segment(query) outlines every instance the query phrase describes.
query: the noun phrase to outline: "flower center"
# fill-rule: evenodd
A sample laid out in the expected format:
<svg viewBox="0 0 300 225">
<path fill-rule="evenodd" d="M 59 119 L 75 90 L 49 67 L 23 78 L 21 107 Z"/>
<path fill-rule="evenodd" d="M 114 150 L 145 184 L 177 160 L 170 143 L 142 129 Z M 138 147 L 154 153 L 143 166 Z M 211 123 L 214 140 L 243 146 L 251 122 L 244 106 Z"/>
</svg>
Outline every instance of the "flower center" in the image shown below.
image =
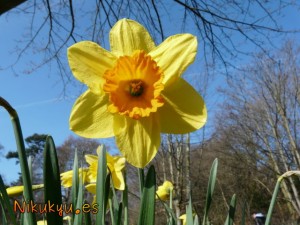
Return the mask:
<svg viewBox="0 0 300 225">
<path fill-rule="evenodd" d="M 114 68 L 107 70 L 104 75 L 106 81 L 102 89 L 109 95 L 110 104 L 108 106 L 108 111 L 112 113 L 117 113 L 128 116 L 134 119 L 138 119 L 142 117 L 147 117 L 152 113 L 156 112 L 159 107 L 163 106 L 164 102 L 161 93 L 164 87 L 162 82 L 163 74 L 161 70 L 153 59 L 143 51 L 135 51 L 132 56 L 123 56 L 118 59 Z"/>
<path fill-rule="evenodd" d="M 137 97 L 142 95 L 144 89 L 143 85 L 143 81 L 139 80 L 134 80 L 130 82 L 129 87 L 129 92 L 131 96 L 133 96 Z"/>
</svg>

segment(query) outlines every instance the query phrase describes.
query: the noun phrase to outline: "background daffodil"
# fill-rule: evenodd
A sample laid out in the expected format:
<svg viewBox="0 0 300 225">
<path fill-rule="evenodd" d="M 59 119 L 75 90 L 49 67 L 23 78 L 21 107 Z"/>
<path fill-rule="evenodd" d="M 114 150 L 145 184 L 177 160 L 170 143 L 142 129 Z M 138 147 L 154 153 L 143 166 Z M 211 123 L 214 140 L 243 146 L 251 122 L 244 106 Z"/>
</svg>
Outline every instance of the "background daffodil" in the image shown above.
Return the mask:
<svg viewBox="0 0 300 225">
<path fill-rule="evenodd" d="M 157 197 L 162 200 L 165 201 L 169 200 L 170 194 L 171 191 L 172 193 L 174 188 L 173 185 L 170 181 L 164 181 L 164 183 L 162 185 L 158 186 L 158 190 L 156 192 Z"/>
<path fill-rule="evenodd" d="M 147 30 L 137 22 L 125 18 L 116 23 L 110 32 L 110 51 L 106 50 L 97 44 L 89 41 L 78 42 L 68 49 L 68 59 L 71 70 L 76 78 L 88 86 L 88 90 L 79 97 L 73 106 L 70 118 L 70 128 L 78 135 L 89 138 L 105 138 L 115 136 L 117 146 L 125 157 L 127 161 L 136 167 L 143 168 L 153 159 L 160 145 L 160 133 L 170 133 L 181 134 L 191 132 L 200 128 L 205 124 L 207 117 L 206 107 L 202 98 L 181 76 L 188 66 L 194 61 L 197 49 L 197 38 L 190 34 L 180 34 L 169 37 L 161 45 L 156 46 Z"/>
<path fill-rule="evenodd" d="M 124 190 L 125 188 L 125 184 L 123 175 L 122 170 L 124 169 L 125 165 L 125 158 L 120 156 L 112 156 L 108 153 L 106 153 L 106 155 L 107 165 L 111 174 L 112 179 L 114 188 L 118 189 L 119 190 Z M 89 167 L 89 182 L 92 183 L 96 183 L 98 164 L 98 156 L 92 155 L 86 155 L 85 158 L 87 162 L 90 166 Z"/>
<path fill-rule="evenodd" d="M 24 186 L 11 186 L 13 187 L 8 187 L 6 190 L 7 193 L 9 197 L 13 197 L 17 196 L 22 195 L 24 190 Z M 38 190 L 44 188 L 44 184 L 38 184 L 36 185 L 32 185 L 32 190 L 35 191 L 33 190 Z"/>
<path fill-rule="evenodd" d="M 186 214 L 184 214 L 180 216 L 179 219 L 182 220 L 182 225 L 186 225 L 187 218 Z"/>
<path fill-rule="evenodd" d="M 47 225 L 47 221 L 45 220 L 39 220 L 41 221 L 37 221 L 37 225 Z"/>
<path fill-rule="evenodd" d="M 73 170 L 70 170 L 60 174 L 61 180 L 61 185 L 67 188 L 72 186 Z M 83 181 L 83 183 L 85 183 L 89 181 L 88 176 L 88 168 L 79 168 L 79 177 L 81 177 Z"/>
</svg>

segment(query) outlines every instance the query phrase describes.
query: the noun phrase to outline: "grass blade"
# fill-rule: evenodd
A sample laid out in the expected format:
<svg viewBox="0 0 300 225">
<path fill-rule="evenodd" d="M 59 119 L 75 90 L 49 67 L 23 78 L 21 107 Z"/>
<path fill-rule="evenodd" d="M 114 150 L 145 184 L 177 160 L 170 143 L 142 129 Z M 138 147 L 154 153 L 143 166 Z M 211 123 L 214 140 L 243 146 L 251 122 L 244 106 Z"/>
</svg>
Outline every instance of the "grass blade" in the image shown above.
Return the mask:
<svg viewBox="0 0 300 225">
<path fill-rule="evenodd" d="M 0 106 L 4 107 L 10 115 L 15 137 L 17 148 L 22 177 L 23 184 L 24 188 L 24 198 L 26 202 L 28 202 L 33 201 L 33 197 L 32 188 L 29 170 L 27 160 L 24 143 L 23 136 L 19 119 L 18 115 L 14 108 L 4 99 L 0 96 Z M 26 216 L 28 225 L 36 225 L 36 218 L 35 213 L 31 212 L 29 212 Z"/>
<path fill-rule="evenodd" d="M 141 207 L 139 216 L 139 220 L 138 224 L 141 225 L 154 225 L 155 219 L 155 203 L 156 183 L 156 175 L 155 171 L 154 166 L 151 166 L 148 171 L 144 185 L 142 197 Z"/>
<path fill-rule="evenodd" d="M 241 225 L 245 225 L 246 215 L 246 201 L 245 201 L 243 206 L 242 213 Z"/>
<path fill-rule="evenodd" d="M 5 210 L 3 209 L 6 209 L 10 218 L 14 225 L 16 225 L 16 221 L 13 209 L 10 203 L 9 197 L 8 197 L 4 183 L 1 176 L 0 174 L 0 202 L 3 214 L 3 225 L 5 220 L 7 223 L 7 218 L 5 213 L 4 215 Z"/>
<path fill-rule="evenodd" d="M 173 225 L 175 225 L 177 220 L 177 218 L 174 212 L 170 207 L 169 205 L 162 201 L 161 201 L 164 206 L 165 209 L 168 214 L 168 224 Z"/>
<path fill-rule="evenodd" d="M 84 213 L 84 219 L 85 223 L 83 224 L 88 225 L 92 225 L 91 215 L 90 212 L 88 213 Z M 85 204 L 88 204 L 86 201 Z"/>
<path fill-rule="evenodd" d="M 212 201 L 212 196 L 213 194 L 216 181 L 217 172 L 218 164 L 218 159 L 215 159 L 213 163 L 210 171 L 210 175 L 209 179 L 207 192 L 206 197 L 205 211 L 204 212 L 203 221 L 202 225 L 206 225 L 206 224 L 208 220 L 208 215 L 209 211 Z"/>
<path fill-rule="evenodd" d="M 231 199 L 229 208 L 227 217 L 225 223 L 225 225 L 233 225 L 235 212 L 236 206 L 236 195 L 234 194 Z"/>
<path fill-rule="evenodd" d="M 142 196 L 142 194 L 144 186 L 144 181 L 145 183 L 144 176 L 144 169 L 140 168 L 138 168 L 139 183 L 140 196 Z"/>
<path fill-rule="evenodd" d="M 48 136 L 46 139 L 44 154 L 44 169 L 43 167 L 44 174 L 44 197 L 45 203 L 53 204 L 56 206 L 62 206 L 61 184 L 60 177 L 60 173 L 58 164 L 58 160 L 55 146 L 54 142 L 51 136 Z M 47 224 L 63 225 L 63 217 L 62 211 L 57 211 L 55 212 L 47 212 L 46 217 L 47 215 Z"/>
<path fill-rule="evenodd" d="M 123 208 L 122 203 L 120 203 L 118 208 L 118 212 L 116 225 L 121 225 L 122 219 L 122 210 Z"/>
<path fill-rule="evenodd" d="M 189 203 L 187 207 L 186 214 L 187 221 L 187 225 L 193 225 L 193 213 L 192 204 L 191 195 L 189 198 Z"/>
<path fill-rule="evenodd" d="M 101 145 L 98 149 L 98 168 L 97 173 L 96 192 L 96 202 L 99 206 L 99 210 L 96 216 L 96 224 L 104 224 L 106 205 L 105 203 L 108 196 L 108 193 L 106 193 L 106 189 L 107 171 L 106 153 L 106 149 L 104 145 Z"/>
<path fill-rule="evenodd" d="M 75 207 L 76 207 L 77 203 L 78 194 L 79 182 L 79 175 L 78 160 L 77 149 L 75 149 L 74 161 L 73 166 L 72 186 L 71 192 L 72 200 L 72 206 Z M 73 220 L 74 222 L 75 213 L 75 209 L 73 208 L 72 214 L 73 214 Z"/>
<path fill-rule="evenodd" d="M 74 225 L 82 225 L 83 213 L 85 212 L 82 212 L 83 200 L 83 182 L 81 176 L 79 179 L 79 186 L 78 190 L 77 203 L 74 211 L 75 211 L 74 221 Z"/>
<path fill-rule="evenodd" d="M 122 193 L 122 203 L 124 215 L 124 221 L 123 225 L 129 225 L 128 214 L 128 188 L 126 178 L 126 171 L 124 175 L 125 188 L 123 192 Z"/>
<path fill-rule="evenodd" d="M 199 225 L 199 219 L 197 215 L 195 215 L 194 220 L 194 224 L 192 225 Z"/>
</svg>

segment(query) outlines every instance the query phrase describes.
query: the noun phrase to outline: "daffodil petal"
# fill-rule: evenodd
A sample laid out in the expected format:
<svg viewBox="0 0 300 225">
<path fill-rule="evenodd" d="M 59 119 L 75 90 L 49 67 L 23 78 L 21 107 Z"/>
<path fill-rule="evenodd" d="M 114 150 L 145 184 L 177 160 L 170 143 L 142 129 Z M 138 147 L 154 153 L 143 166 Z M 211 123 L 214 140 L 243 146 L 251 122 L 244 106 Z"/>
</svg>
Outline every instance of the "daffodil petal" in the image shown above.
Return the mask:
<svg viewBox="0 0 300 225">
<path fill-rule="evenodd" d="M 122 171 L 124 169 L 126 160 L 125 159 L 124 157 L 120 156 L 114 156 L 114 170 L 117 171 Z"/>
<path fill-rule="evenodd" d="M 89 90 L 88 90 L 79 97 L 73 106 L 69 121 L 70 125 L 70 129 L 79 135 L 88 138 L 105 138 L 114 136 L 113 129 L 113 115 L 107 111 L 108 95 L 96 95 Z"/>
<path fill-rule="evenodd" d="M 114 188 L 118 189 L 119 190 L 124 190 L 125 188 L 125 184 L 122 172 L 116 172 L 112 173 L 112 179 Z"/>
<path fill-rule="evenodd" d="M 190 34 L 178 34 L 168 38 L 148 54 L 157 62 L 158 66 L 163 70 L 164 76 L 163 82 L 165 86 L 169 85 L 182 75 L 182 74 L 186 69 L 194 60 L 196 55 L 197 49 L 197 41 L 196 37 Z"/>
<path fill-rule="evenodd" d="M 68 59 L 70 67 L 74 76 L 80 81 L 88 86 L 94 93 L 99 94 L 103 93 L 103 89 L 102 87 L 104 83 L 103 75 L 107 69 L 111 69 L 115 64 L 117 57 L 110 52 L 104 49 L 97 44 L 93 42 L 87 41 L 84 41 L 77 43 L 68 48 Z"/>
<path fill-rule="evenodd" d="M 186 225 L 186 219 L 187 221 L 186 214 L 184 214 L 182 215 L 178 218 L 182 220 L 182 225 Z"/>
<path fill-rule="evenodd" d="M 162 93 L 165 102 L 163 107 L 159 108 L 158 112 L 159 116 L 160 124 L 161 128 L 161 132 L 166 133 L 181 134 L 185 133 L 192 132 L 200 128 L 206 123 L 207 117 L 207 112 L 205 104 L 202 98 L 191 85 L 182 79 L 180 77 L 174 84 L 165 89 Z"/>
<path fill-rule="evenodd" d="M 114 121 L 114 129 L 116 140 L 117 145 L 121 152 L 129 163 L 138 168 L 143 168 L 153 159 L 157 152 L 160 145 L 160 126 L 156 117 L 153 115 L 148 117 L 137 120 L 132 119 L 128 117 L 115 116 Z"/>
<path fill-rule="evenodd" d="M 37 225 L 47 225 L 47 221 L 45 220 L 39 220 L 41 221 L 37 221 Z"/>
<path fill-rule="evenodd" d="M 96 194 L 96 184 L 95 183 L 93 184 L 89 184 L 85 186 L 88 191 L 93 194 Z"/>
<path fill-rule="evenodd" d="M 153 40 L 148 32 L 142 25 L 135 21 L 127 19 L 122 19 L 117 22 L 112 28 L 110 32 L 110 46 L 112 53 L 118 56 L 125 55 L 131 55 L 136 50 L 143 50 L 148 53 L 155 48 L 155 44 L 154 44 Z"/>
<path fill-rule="evenodd" d="M 91 165 L 94 163 L 98 163 L 98 156 L 94 155 L 87 154 L 86 156 L 85 154 L 85 159 L 88 164 Z"/>
</svg>

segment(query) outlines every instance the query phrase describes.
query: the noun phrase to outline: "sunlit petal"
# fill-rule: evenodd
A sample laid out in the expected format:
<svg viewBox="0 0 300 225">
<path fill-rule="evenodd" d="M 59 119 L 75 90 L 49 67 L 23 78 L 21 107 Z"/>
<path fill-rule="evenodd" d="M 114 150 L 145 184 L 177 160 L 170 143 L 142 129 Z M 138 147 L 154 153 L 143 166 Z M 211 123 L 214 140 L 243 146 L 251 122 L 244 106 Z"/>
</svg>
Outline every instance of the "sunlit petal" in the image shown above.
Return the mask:
<svg viewBox="0 0 300 225">
<path fill-rule="evenodd" d="M 184 214 L 180 216 L 179 219 L 182 220 L 182 225 L 186 225 L 187 218 L 186 214 Z"/>
<path fill-rule="evenodd" d="M 157 152 L 160 145 L 160 126 L 157 119 L 155 115 L 146 118 L 142 118 L 138 120 L 135 120 L 127 117 L 115 116 L 114 121 L 114 130 L 116 138 L 116 142 L 118 147 L 128 162 L 134 166 L 139 168 L 143 168 L 153 159 Z"/>
<path fill-rule="evenodd" d="M 194 61 L 196 55 L 197 49 L 197 41 L 196 37 L 190 34 L 178 34 L 168 38 L 162 43 L 149 53 L 149 54 L 157 63 L 164 73 L 164 77 L 163 82 L 165 85 L 169 85 L 173 82 L 177 80 L 191 63 Z"/>
<path fill-rule="evenodd" d="M 88 191 L 89 192 L 93 194 L 96 194 L 96 183 L 91 183 L 93 184 L 89 184 L 85 186 Z"/>
<path fill-rule="evenodd" d="M 116 172 L 112 173 L 112 179 L 114 188 L 118 189 L 119 190 L 124 190 L 125 188 L 125 184 L 122 172 Z"/>
<path fill-rule="evenodd" d="M 114 167 L 115 171 L 122 171 L 124 169 L 126 160 L 125 159 L 124 157 L 120 156 L 114 156 Z"/>
<path fill-rule="evenodd" d="M 23 194 L 24 188 L 24 186 L 11 186 L 13 187 L 8 187 L 6 190 L 7 193 L 9 197 L 15 197 Z M 36 185 L 32 185 L 32 189 L 33 191 L 38 190 L 44 188 L 44 185 L 42 184 L 38 184 Z M 1 194 L 0 196 L 1 198 Z"/>
<path fill-rule="evenodd" d="M 85 154 L 85 159 L 88 164 L 91 165 L 95 163 L 98 163 L 98 156 L 89 154 L 87 154 L 86 156 Z"/>
<path fill-rule="evenodd" d="M 170 196 L 170 193 L 173 192 L 174 186 L 173 188 L 173 184 L 169 181 L 164 181 L 164 183 L 162 185 L 158 186 L 158 190 L 156 192 L 157 198 L 158 198 L 163 201 L 165 201 L 169 200 Z"/>
<path fill-rule="evenodd" d="M 84 41 L 77 43 L 68 48 L 68 59 L 70 67 L 74 76 L 80 81 L 88 86 L 94 93 L 99 94 L 103 93 L 102 87 L 104 82 L 103 75 L 106 70 L 113 67 L 117 58 L 110 52 L 104 49 L 97 44 L 93 42 L 87 41 Z"/>
<path fill-rule="evenodd" d="M 112 28 L 110 32 L 110 46 L 112 53 L 118 56 L 123 55 L 130 55 L 136 50 L 143 50 L 147 52 L 151 51 L 155 46 L 155 45 L 150 35 L 146 29 L 142 25 L 135 21 L 128 19 L 122 19 L 117 22 Z"/>
<path fill-rule="evenodd" d="M 107 111 L 107 107 L 108 97 L 107 95 L 96 95 L 88 90 L 78 98 L 73 107 L 70 118 L 70 129 L 79 135 L 88 138 L 105 138 L 114 136 L 113 129 L 113 115 Z"/>
<path fill-rule="evenodd" d="M 181 134 L 185 133 L 192 132 L 200 128 L 206 123 L 207 117 L 207 112 L 205 104 L 202 98 L 187 82 L 180 78 L 179 78 L 175 83 L 167 88 L 162 92 L 165 102 L 163 107 L 159 108 L 158 112 L 161 125 L 161 132 L 166 133 Z"/>
</svg>

